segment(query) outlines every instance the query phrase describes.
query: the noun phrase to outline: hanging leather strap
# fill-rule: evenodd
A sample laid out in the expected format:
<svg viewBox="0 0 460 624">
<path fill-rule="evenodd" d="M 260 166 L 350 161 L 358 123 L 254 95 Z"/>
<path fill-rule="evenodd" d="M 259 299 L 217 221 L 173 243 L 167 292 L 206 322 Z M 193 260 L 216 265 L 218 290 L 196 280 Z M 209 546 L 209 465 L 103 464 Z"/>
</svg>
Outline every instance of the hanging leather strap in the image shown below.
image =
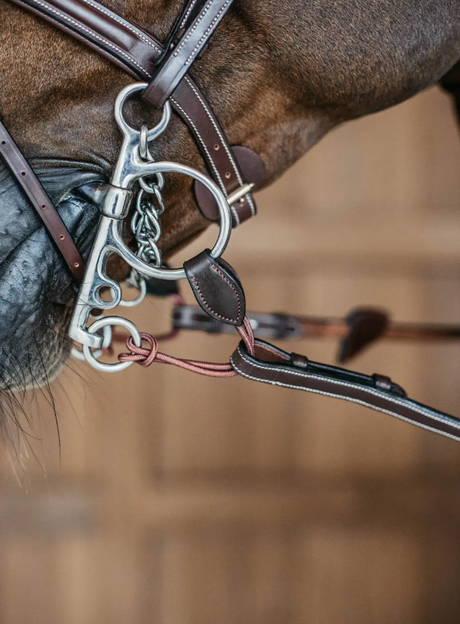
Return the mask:
<svg viewBox="0 0 460 624">
<path fill-rule="evenodd" d="M 403 389 L 386 376 L 378 375 L 369 376 L 340 368 L 310 361 L 304 356 L 289 354 L 261 340 L 255 340 L 255 356 L 250 355 L 245 344 L 241 342 L 231 358 L 231 363 L 235 371 L 247 379 L 285 388 L 310 392 L 353 402 L 398 418 L 420 427 L 456 440 L 460 440 L 460 419 L 409 399 Z"/>
<path fill-rule="evenodd" d="M 162 45 L 149 33 L 93 0 L 8 0 L 49 22 L 59 29 L 93 49 L 135 78 L 150 82 L 155 76 L 157 61 L 165 54 Z M 210 174 L 228 197 L 238 189 L 254 181 L 256 190 L 262 181 L 250 179 L 252 170 L 260 169 L 261 158 L 246 147 L 244 164 L 242 168 L 211 108 L 204 95 L 189 76 L 185 76 L 171 99 L 175 111 L 189 128 L 206 163 Z M 256 206 L 251 193 L 247 192 L 232 205 L 233 227 L 256 215 Z M 206 218 L 213 221 L 217 219 L 214 203 L 204 194 L 196 193 L 198 207 Z M 213 15 L 217 25 L 224 13 L 219 16 L 215 10 L 218 4 L 223 5 L 222 0 L 216 4 L 211 0 Z M 201 34 L 207 40 L 214 29 L 210 24 L 212 30 Z M 248 161 L 248 153 L 252 162 Z M 192 10 L 189 15 L 195 15 Z"/>
<path fill-rule="evenodd" d="M 78 284 L 83 280 L 85 264 L 64 223 L 40 182 L 24 157 L 0 118 L 0 156 L 35 209 L 38 215 L 45 225 L 56 246 L 65 260 L 73 276 Z"/>
</svg>

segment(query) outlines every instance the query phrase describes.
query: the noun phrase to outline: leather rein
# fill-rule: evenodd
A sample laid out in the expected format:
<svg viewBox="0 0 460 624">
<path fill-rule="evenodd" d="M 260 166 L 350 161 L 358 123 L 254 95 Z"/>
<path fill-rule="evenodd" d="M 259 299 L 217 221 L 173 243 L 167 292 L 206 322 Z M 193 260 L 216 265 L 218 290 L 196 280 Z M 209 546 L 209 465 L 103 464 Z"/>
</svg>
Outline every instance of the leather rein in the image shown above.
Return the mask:
<svg viewBox="0 0 460 624">
<path fill-rule="evenodd" d="M 85 359 L 98 370 L 119 371 L 135 362 L 145 366 L 157 362 L 176 365 L 191 371 L 217 377 L 240 376 L 267 384 L 322 394 L 360 404 L 460 441 L 460 419 L 409 399 L 402 388 L 383 375 L 367 375 L 308 360 L 305 356 L 286 352 L 254 336 L 253 327 L 261 329 L 261 334 L 269 337 L 292 338 L 315 335 L 334 335 L 342 338 L 342 361 L 348 359 L 363 347 L 379 337 L 399 339 L 443 339 L 460 337 L 459 328 L 390 324 L 386 315 L 373 310 L 357 310 L 346 321 L 302 318 L 283 315 L 247 315 L 244 291 L 236 272 L 221 258 L 233 228 L 256 214 L 256 206 L 251 192 L 263 184 L 264 171 L 260 157 L 246 147 L 230 145 L 220 124 L 206 98 L 188 73 L 194 61 L 206 52 L 208 41 L 232 4 L 232 0 L 188 0 L 163 45 L 149 33 L 93 0 L 8 0 L 82 42 L 142 82 L 127 86 L 118 97 L 114 116 L 123 135 L 123 144 L 105 198 L 95 242 L 86 265 L 56 209 L 4 125 L 0 120 L 0 155 L 37 212 L 80 288 L 68 335 L 82 344 Z M 139 332 L 133 323 L 121 317 L 101 317 L 87 325 L 94 309 L 112 309 L 122 302 L 120 286 L 105 274 L 105 264 L 110 253 L 116 253 L 126 260 L 139 279 L 174 281 L 179 278 L 187 279 L 200 307 L 177 304 L 174 310 L 174 327 L 219 332 L 236 329 L 242 339 L 228 364 L 215 364 L 175 358 L 159 352 L 156 339 L 149 334 Z M 122 238 L 121 227 L 132 203 L 135 184 L 154 178 L 156 183 L 146 188 L 161 198 L 163 175 L 171 171 L 193 177 L 196 203 L 205 217 L 220 224 L 220 234 L 213 249 L 204 251 L 178 269 L 166 268 L 153 247 L 155 262 L 150 263 L 127 248 Z M 206 166 L 206 174 L 176 163 L 154 162 L 148 155 L 148 143 L 160 135 L 169 122 L 171 107 L 189 128 Z M 124 121 L 123 106 L 136 92 L 151 106 L 163 112 L 161 123 L 153 129 L 134 130 Z M 118 364 L 103 364 L 98 358 L 111 344 L 113 326 L 121 326 L 132 335 L 127 341 L 128 353 L 120 354 Z M 100 298 L 101 288 L 109 288 L 114 299 L 108 303 Z M 152 217 L 156 239 L 161 233 L 157 211 Z"/>
</svg>

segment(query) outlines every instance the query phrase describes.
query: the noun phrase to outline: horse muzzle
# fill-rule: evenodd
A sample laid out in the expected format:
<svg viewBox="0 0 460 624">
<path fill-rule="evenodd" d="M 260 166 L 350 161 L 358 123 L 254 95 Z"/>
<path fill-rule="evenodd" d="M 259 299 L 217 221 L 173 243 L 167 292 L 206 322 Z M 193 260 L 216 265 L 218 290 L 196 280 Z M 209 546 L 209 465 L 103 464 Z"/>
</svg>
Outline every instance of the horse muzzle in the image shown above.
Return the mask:
<svg viewBox="0 0 460 624">
<path fill-rule="evenodd" d="M 76 290 L 70 273 L 50 239 L 43 225 L 6 169 L 0 166 L 0 211 L 2 218 L 0 239 L 0 389 L 15 390 L 45 383 L 57 373 L 65 362 L 70 346 L 66 330 L 76 295 Z M 83 256 L 88 255 L 99 217 L 98 203 L 104 178 L 102 172 L 88 169 L 69 163 L 62 167 L 50 161 L 35 170 L 54 203 Z"/>
</svg>

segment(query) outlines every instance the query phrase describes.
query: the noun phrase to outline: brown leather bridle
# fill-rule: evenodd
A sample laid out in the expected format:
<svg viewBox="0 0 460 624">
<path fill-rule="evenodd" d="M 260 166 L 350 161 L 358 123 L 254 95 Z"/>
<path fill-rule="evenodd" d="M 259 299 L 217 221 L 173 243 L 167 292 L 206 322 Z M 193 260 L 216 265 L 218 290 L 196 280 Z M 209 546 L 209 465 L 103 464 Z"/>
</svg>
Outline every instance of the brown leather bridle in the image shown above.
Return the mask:
<svg viewBox="0 0 460 624">
<path fill-rule="evenodd" d="M 310 361 L 304 356 L 287 353 L 253 336 L 252 326 L 258 324 L 266 336 L 283 338 L 333 334 L 343 339 L 341 361 L 349 359 L 364 346 L 381 337 L 397 339 L 443 339 L 460 337 L 460 328 L 390 324 L 386 315 L 374 310 L 358 310 L 345 321 L 290 317 L 283 315 L 246 315 L 244 293 L 239 278 L 230 266 L 222 260 L 216 260 L 206 251 L 184 264 L 188 280 L 201 308 L 179 305 L 174 309 L 175 328 L 200 329 L 216 332 L 227 326 L 236 328 L 243 339 L 228 364 L 215 365 L 173 358 L 159 352 L 156 341 L 148 334 L 142 334 L 149 344 L 149 348 L 140 347 L 128 340 L 129 353 L 120 355 L 120 361 L 149 365 L 155 361 L 178 365 L 196 372 L 218 376 L 240 375 L 249 379 L 288 388 L 313 392 L 347 400 L 378 410 L 455 439 L 460 439 L 460 419 L 438 411 L 409 399 L 402 388 L 383 375 L 369 376 L 336 367 Z M 263 165 L 258 155 L 244 146 L 230 146 L 222 128 L 205 97 L 188 73 L 194 61 L 205 52 L 208 41 L 231 5 L 233 0 L 188 0 L 163 45 L 147 32 L 93 0 L 8 0 L 43 19 L 87 45 L 134 77 L 149 82 L 142 98 L 152 106 L 159 109 L 167 100 L 188 127 L 204 160 L 208 174 L 220 187 L 231 205 L 233 227 L 257 214 L 251 191 L 261 186 L 264 178 Z M 0 121 L 0 154 L 40 217 L 77 282 L 82 280 L 85 265 L 59 214 L 4 125 Z M 214 199 L 195 182 L 195 200 L 203 215 L 212 222 L 219 219 Z"/>
</svg>

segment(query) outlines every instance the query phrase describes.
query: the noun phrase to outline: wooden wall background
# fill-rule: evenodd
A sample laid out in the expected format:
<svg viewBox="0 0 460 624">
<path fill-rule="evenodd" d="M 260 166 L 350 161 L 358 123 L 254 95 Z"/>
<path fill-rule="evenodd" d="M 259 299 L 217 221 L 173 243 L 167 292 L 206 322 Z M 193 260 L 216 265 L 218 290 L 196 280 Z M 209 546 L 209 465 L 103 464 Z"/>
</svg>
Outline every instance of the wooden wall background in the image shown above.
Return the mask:
<svg viewBox="0 0 460 624">
<path fill-rule="evenodd" d="M 4 452 L 0 494 L 0 624 L 315 624 L 458 624 L 460 617 L 460 445 L 360 407 L 235 380 L 209 381 L 172 369 L 131 370 L 119 377 L 102 377 L 81 366 L 66 372 L 54 385 L 62 439 L 61 459 L 52 411 L 46 396 L 28 397 L 40 438 L 20 468 Z M 396 319 L 460 322 L 460 139 L 447 98 L 435 89 L 399 107 L 348 126 L 328 137 L 273 187 L 259 196 L 259 218 L 235 233 L 228 257 L 243 277 L 251 309 L 340 315 L 359 303 L 391 307 Z M 460 413 L 460 345 L 424 346 L 379 345 L 354 363 L 359 371 L 389 373 L 415 397 L 448 411 Z M 187 335 L 171 347 L 172 352 L 219 359 L 228 355 L 236 339 Z M 155 332 L 167 326 L 167 308 L 154 300 L 135 313 L 141 326 Z M 295 348 L 315 358 L 332 361 L 336 343 L 307 341 Z"/>
</svg>

